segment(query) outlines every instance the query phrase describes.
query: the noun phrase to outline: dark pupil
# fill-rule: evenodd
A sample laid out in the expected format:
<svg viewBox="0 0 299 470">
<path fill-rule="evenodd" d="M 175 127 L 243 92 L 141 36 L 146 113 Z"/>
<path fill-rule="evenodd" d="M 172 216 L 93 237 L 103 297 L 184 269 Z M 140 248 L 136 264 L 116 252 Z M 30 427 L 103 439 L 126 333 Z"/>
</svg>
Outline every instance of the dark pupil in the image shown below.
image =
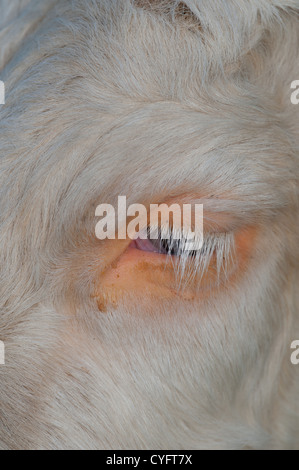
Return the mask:
<svg viewBox="0 0 299 470">
<path fill-rule="evenodd" d="M 197 252 L 193 251 L 187 252 L 184 247 L 184 240 L 174 239 L 171 235 L 169 239 L 162 239 L 160 229 L 158 232 L 158 239 L 151 238 L 150 228 L 148 228 L 148 237 L 153 245 L 161 254 L 165 254 L 173 256 L 180 256 L 183 254 L 188 254 L 188 256 L 195 256 Z"/>
<path fill-rule="evenodd" d="M 156 240 L 159 242 L 162 249 L 166 254 L 174 256 L 182 253 L 181 244 L 182 243 L 178 240 L 172 240 L 174 239 L 166 240 L 162 239 L 160 240 Z"/>
</svg>

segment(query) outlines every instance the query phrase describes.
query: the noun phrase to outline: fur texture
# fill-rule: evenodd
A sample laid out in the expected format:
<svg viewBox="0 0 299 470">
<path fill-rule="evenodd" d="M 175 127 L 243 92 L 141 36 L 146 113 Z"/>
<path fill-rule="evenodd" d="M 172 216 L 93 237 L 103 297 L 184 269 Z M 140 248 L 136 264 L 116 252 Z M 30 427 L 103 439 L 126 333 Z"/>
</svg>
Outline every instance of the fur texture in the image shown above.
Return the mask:
<svg viewBox="0 0 299 470">
<path fill-rule="evenodd" d="M 6 105 L 0 108 L 0 215 L 1 219 L 0 338 L 6 345 L 6 365 L 0 367 L 0 447 L 4 449 L 96 449 L 222 449 L 299 448 L 298 369 L 290 363 L 290 341 L 299 338 L 298 310 L 299 252 L 298 248 L 299 108 L 290 103 L 290 83 L 299 78 L 299 0 L 155 0 L 35 0 L 0 0 L 0 77 L 6 83 Z M 159 302 L 144 296 L 127 298 L 103 315 L 91 295 L 96 276 L 104 269 L 110 245 L 95 239 L 95 207 L 102 202 L 114 204 L 118 195 L 127 194 L 129 203 L 162 200 L 184 192 L 199 193 L 216 205 L 228 199 L 230 214 L 259 227 L 257 244 L 242 277 L 232 285 L 203 301 L 186 301 L 178 297 Z"/>
</svg>

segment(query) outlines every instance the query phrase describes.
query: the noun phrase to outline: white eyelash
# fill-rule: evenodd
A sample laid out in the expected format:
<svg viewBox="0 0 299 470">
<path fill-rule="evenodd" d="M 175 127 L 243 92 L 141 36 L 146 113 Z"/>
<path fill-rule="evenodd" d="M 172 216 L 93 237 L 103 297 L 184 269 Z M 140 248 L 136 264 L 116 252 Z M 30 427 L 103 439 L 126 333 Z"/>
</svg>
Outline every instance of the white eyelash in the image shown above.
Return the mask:
<svg viewBox="0 0 299 470">
<path fill-rule="evenodd" d="M 190 255 L 188 231 L 176 227 L 170 228 L 168 225 L 159 227 L 149 227 L 150 233 L 150 238 L 155 240 L 168 239 L 170 243 L 169 248 L 168 260 L 171 260 L 175 271 L 176 287 L 179 290 L 184 290 L 197 276 L 199 288 L 203 277 L 211 263 L 212 256 L 216 254 L 217 285 L 220 285 L 221 281 L 227 279 L 229 266 L 231 266 L 235 259 L 235 239 L 234 234 L 230 232 L 220 233 L 210 233 L 205 236 L 202 243 L 202 237 L 196 234 L 193 244 L 199 249 L 192 250 L 192 257 Z M 171 250 L 175 247 L 179 241 L 179 255 L 174 257 L 170 254 Z"/>
</svg>

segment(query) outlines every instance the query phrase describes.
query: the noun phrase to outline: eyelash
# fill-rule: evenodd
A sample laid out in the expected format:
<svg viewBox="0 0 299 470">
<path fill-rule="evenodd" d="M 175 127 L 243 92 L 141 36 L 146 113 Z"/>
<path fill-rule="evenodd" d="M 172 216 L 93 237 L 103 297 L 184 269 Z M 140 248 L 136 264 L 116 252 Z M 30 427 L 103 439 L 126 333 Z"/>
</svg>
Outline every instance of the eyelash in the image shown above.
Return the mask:
<svg viewBox="0 0 299 470">
<path fill-rule="evenodd" d="M 209 268 L 213 257 L 215 258 L 214 270 L 216 271 L 217 286 L 228 278 L 229 272 L 235 262 L 235 238 L 233 232 L 215 233 L 209 233 L 204 236 L 203 245 L 200 237 L 195 234 L 194 244 L 202 247 L 197 250 L 187 250 L 188 234 L 182 228 L 156 227 L 149 226 L 146 228 L 147 238 L 154 246 L 160 254 L 166 255 L 166 259 L 172 262 L 176 278 L 176 283 L 179 288 L 184 288 L 197 277 L 198 285 Z"/>
</svg>

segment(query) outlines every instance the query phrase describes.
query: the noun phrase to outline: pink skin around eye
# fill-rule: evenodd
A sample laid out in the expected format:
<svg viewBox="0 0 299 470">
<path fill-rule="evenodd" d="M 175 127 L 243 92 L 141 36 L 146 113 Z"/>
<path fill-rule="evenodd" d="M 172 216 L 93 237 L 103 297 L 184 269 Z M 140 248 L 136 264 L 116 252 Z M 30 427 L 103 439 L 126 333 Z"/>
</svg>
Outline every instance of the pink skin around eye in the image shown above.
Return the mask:
<svg viewBox="0 0 299 470">
<path fill-rule="evenodd" d="M 138 238 L 135 241 L 134 239 L 130 245 L 130 248 L 134 248 L 142 251 L 149 252 L 160 253 L 158 249 L 152 244 L 150 240 L 146 239 L 145 240 Z"/>
</svg>

